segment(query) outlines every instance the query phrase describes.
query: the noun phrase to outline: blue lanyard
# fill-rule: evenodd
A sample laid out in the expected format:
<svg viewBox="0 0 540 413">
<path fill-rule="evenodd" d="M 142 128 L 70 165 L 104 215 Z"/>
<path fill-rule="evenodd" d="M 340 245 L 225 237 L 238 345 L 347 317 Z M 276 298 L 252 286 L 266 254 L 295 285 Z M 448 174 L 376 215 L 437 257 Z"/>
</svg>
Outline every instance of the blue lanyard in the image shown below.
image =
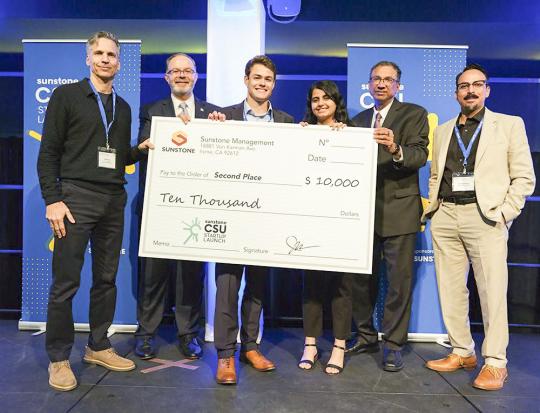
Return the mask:
<svg viewBox="0 0 540 413">
<path fill-rule="evenodd" d="M 112 120 L 108 125 L 105 110 L 101 97 L 97 91 L 91 80 L 88 81 L 96 97 L 102 120 L 105 129 L 106 143 L 106 148 L 109 149 L 109 132 L 112 125 L 114 121 L 115 115 L 116 93 L 113 87 L 112 90 L 113 105 L 113 109 Z"/>
<path fill-rule="evenodd" d="M 474 133 L 466 149 L 464 144 L 457 126 L 454 127 L 455 134 L 461 151 L 464 157 L 463 161 L 464 173 L 466 172 L 467 160 L 470 154 L 473 145 L 480 132 L 483 125 L 483 118 L 479 124 Z"/>
</svg>

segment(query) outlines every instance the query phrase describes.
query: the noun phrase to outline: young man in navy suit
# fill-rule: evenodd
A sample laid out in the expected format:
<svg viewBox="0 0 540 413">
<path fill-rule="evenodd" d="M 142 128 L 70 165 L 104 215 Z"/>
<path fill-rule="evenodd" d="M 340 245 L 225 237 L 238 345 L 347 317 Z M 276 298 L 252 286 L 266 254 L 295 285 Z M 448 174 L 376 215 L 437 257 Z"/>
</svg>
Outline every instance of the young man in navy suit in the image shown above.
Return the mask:
<svg viewBox="0 0 540 413">
<path fill-rule="evenodd" d="M 271 371 L 275 369 L 275 364 L 260 353 L 256 342 L 259 331 L 259 323 L 267 278 L 267 267 L 217 263 L 215 272 L 216 276 L 216 302 L 214 324 L 214 335 L 218 358 L 216 381 L 220 384 L 237 384 L 234 354 L 236 350 L 236 341 L 239 329 L 238 320 L 238 294 L 243 273 L 245 268 L 246 281 L 241 310 L 242 325 L 240 330 L 241 346 L 240 359 L 259 371 Z M 247 89 L 247 98 L 238 104 L 227 107 L 210 117 L 221 121 L 224 119 L 242 121 L 293 123 L 294 119 L 288 114 L 273 107 L 270 100 L 276 81 L 276 66 L 267 56 L 261 55 L 251 59 L 246 63 L 244 82 Z"/>
</svg>

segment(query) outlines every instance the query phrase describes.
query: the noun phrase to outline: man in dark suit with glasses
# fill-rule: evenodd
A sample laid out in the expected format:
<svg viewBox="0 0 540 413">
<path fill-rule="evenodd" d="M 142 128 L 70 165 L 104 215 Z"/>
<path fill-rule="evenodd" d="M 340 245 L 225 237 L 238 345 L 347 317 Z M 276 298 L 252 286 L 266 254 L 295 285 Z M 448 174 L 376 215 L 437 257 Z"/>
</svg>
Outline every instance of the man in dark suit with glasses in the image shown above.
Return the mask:
<svg viewBox="0 0 540 413">
<path fill-rule="evenodd" d="M 137 313 L 139 325 L 136 335 L 135 354 L 142 359 L 154 358 L 157 350 L 153 339 L 163 317 L 167 287 L 170 273 L 174 273 L 176 278 L 175 299 L 175 319 L 178 331 L 180 352 L 188 359 L 199 359 L 202 355 L 202 348 L 197 338 L 202 308 L 203 283 L 205 272 L 204 262 L 181 261 L 153 258 L 144 258 L 140 276 Z M 171 90 L 171 96 L 141 108 L 139 138 L 140 142 L 150 136 L 152 116 L 178 117 L 186 122 L 193 118 L 208 118 L 208 114 L 220 108 L 197 98 L 192 93 L 198 77 L 195 61 L 188 54 L 176 53 L 167 58 L 165 78 Z M 141 210 L 145 184 L 146 162 L 141 164 L 140 195 L 139 210 Z"/>
</svg>

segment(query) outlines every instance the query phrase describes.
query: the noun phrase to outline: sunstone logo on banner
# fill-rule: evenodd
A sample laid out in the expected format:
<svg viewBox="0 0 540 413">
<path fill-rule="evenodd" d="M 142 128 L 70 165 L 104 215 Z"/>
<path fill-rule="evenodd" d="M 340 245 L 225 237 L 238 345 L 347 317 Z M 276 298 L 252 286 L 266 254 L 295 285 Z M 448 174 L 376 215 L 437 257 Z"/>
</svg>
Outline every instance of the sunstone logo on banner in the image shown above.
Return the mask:
<svg viewBox="0 0 540 413">
<path fill-rule="evenodd" d="M 75 83 L 79 81 L 79 79 L 67 78 L 60 77 L 56 78 L 37 78 L 35 81 L 35 90 L 34 94 L 36 103 L 37 117 L 37 123 L 40 124 L 44 123 L 45 114 L 50 97 L 55 89 L 60 85 Z"/>
</svg>

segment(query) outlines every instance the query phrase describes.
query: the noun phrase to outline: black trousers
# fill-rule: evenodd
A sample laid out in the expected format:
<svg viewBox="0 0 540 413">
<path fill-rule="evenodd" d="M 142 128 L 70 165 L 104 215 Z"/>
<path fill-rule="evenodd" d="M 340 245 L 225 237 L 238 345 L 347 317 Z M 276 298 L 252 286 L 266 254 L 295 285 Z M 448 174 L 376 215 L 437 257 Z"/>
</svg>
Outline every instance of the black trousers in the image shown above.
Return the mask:
<svg viewBox="0 0 540 413">
<path fill-rule="evenodd" d="M 352 316 L 352 309 L 350 297 L 352 293 L 352 284 L 354 275 L 344 273 L 306 270 L 304 273 L 303 294 L 303 318 L 304 332 L 306 337 L 318 337 L 322 335 L 323 331 L 323 303 L 325 297 L 330 296 L 331 302 L 332 320 L 333 334 L 336 339 L 344 340 L 349 336 Z"/>
<path fill-rule="evenodd" d="M 365 343 L 373 343 L 377 341 L 378 334 L 373 323 L 373 315 L 379 289 L 379 270 L 381 259 L 385 262 L 388 284 L 388 288 L 385 301 L 382 323 L 383 342 L 386 348 L 393 350 L 401 350 L 406 343 L 411 310 L 411 300 L 413 281 L 414 253 L 416 238 L 416 233 L 388 237 L 380 237 L 376 233 L 374 237 L 373 260 L 373 275 L 359 275 L 354 278 L 352 300 L 353 317 L 357 328 L 359 339 Z"/>
<path fill-rule="evenodd" d="M 214 326 L 214 342 L 217 350 L 218 358 L 226 358 L 234 355 L 239 327 L 238 316 L 238 307 L 239 293 L 244 265 L 228 264 L 217 263 L 215 273 L 217 291 L 216 296 Z M 268 267 L 263 267 L 245 265 L 245 287 L 241 307 L 241 322 L 240 337 L 243 351 L 249 351 L 257 348 L 256 342 L 259 332 L 259 323 L 267 281 Z"/>
<path fill-rule="evenodd" d="M 61 183 L 64 200 L 76 222 L 72 224 L 65 218 L 66 234 L 62 239 L 55 238 L 52 266 L 53 277 L 49 295 L 47 319 L 46 348 L 50 361 L 55 362 L 69 359 L 74 340 L 74 325 L 72 310 L 72 301 L 80 285 L 80 275 L 89 240 L 92 252 L 92 286 L 90 292 L 89 316 L 90 332 L 88 344 L 91 349 L 99 351 L 112 347 L 106 335 L 113 320 L 117 294 L 115 282 L 123 236 L 124 212 L 127 196 L 125 192 L 113 195 L 97 193 L 70 183 Z"/>
<path fill-rule="evenodd" d="M 199 330 L 199 321 L 201 317 L 201 311 L 203 294 L 204 270 L 205 263 L 201 262 L 172 260 L 153 258 L 145 258 L 143 262 L 143 269 L 139 283 L 139 290 L 137 308 L 137 315 L 139 326 L 135 335 L 139 337 L 149 337 L 154 336 L 158 329 L 163 317 L 165 302 L 165 298 L 169 283 L 169 276 L 172 271 L 176 278 L 175 297 L 175 319 L 179 337 L 186 335 L 197 335 Z"/>
</svg>

